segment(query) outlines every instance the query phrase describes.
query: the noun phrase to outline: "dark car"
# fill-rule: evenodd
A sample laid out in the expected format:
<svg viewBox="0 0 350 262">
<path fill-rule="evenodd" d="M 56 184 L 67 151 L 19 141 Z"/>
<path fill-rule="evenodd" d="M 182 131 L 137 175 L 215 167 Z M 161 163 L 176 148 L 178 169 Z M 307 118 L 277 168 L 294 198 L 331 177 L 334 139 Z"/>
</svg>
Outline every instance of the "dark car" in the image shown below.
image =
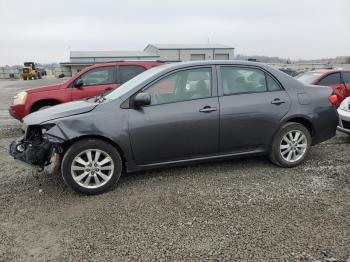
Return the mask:
<svg viewBox="0 0 350 262">
<path fill-rule="evenodd" d="M 342 69 L 318 69 L 320 70 L 315 70 L 304 73 L 294 77 L 305 84 L 314 85 L 319 85 L 328 86 L 332 88 L 335 95 L 337 95 L 338 100 L 336 106 L 338 107 L 343 100 L 350 95 L 350 70 Z"/>
<path fill-rule="evenodd" d="M 277 70 L 266 65 L 252 62 L 226 61 L 203 61 L 170 64 L 156 67 L 142 73 L 105 96 L 85 101 L 78 101 L 52 107 L 32 114 L 24 118 L 25 138 L 11 144 L 10 151 L 14 157 L 34 165 L 45 166 L 53 159 L 62 159 L 61 172 L 66 183 L 79 193 L 94 194 L 104 192 L 117 182 L 123 170 L 129 172 L 165 166 L 236 157 L 246 155 L 268 155 L 273 163 L 283 167 L 292 167 L 301 163 L 307 155 L 311 146 L 331 138 L 335 135 L 338 122 L 338 117 L 331 88 L 327 87 L 313 89 Z"/>
<path fill-rule="evenodd" d="M 279 70 L 293 77 L 297 76 L 298 74 L 298 72 L 292 69 L 288 68 L 279 68 Z"/>
</svg>

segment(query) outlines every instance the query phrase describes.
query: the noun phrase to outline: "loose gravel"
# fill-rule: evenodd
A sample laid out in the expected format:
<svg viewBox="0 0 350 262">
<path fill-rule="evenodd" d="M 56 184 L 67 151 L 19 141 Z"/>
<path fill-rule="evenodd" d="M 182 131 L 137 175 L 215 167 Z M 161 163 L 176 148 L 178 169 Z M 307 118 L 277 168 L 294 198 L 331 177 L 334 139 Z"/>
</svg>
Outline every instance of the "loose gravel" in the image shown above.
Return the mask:
<svg viewBox="0 0 350 262">
<path fill-rule="evenodd" d="M 346 261 L 350 261 L 350 139 L 342 134 L 330 141 L 314 147 L 306 163 L 296 168 L 284 169 L 274 166 L 265 157 L 258 157 L 142 172 L 123 176 L 115 189 L 102 195 L 86 197 L 75 193 L 66 186 L 58 174 L 39 173 L 31 168 L 12 159 L 6 151 L 11 138 L 0 138 L 0 261 Z"/>
</svg>

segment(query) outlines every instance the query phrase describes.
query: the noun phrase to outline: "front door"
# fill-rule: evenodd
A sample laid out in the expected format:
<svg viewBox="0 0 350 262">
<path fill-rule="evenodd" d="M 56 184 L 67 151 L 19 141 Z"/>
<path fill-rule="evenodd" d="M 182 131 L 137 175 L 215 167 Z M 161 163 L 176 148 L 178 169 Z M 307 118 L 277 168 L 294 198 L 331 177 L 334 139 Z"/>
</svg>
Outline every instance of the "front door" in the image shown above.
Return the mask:
<svg viewBox="0 0 350 262">
<path fill-rule="evenodd" d="M 229 66 L 220 66 L 221 79 L 220 83 L 221 89 L 223 95 L 219 97 L 220 107 L 220 153 L 225 154 L 257 150 L 269 144 L 275 131 L 279 124 L 280 120 L 287 112 L 290 106 L 290 99 L 288 95 L 274 78 L 268 74 L 257 68 Z"/>
<path fill-rule="evenodd" d="M 129 130 L 131 145 L 136 164 L 148 164 L 167 161 L 174 161 L 184 159 L 201 157 L 216 154 L 218 153 L 219 119 L 219 109 L 218 98 L 216 95 L 216 83 L 212 83 L 212 67 L 202 67 L 189 69 L 179 71 L 166 76 L 142 91 L 147 92 L 151 95 L 151 105 L 138 109 L 129 109 Z"/>
<path fill-rule="evenodd" d="M 75 87 L 73 82 L 72 95 L 72 100 L 78 100 L 90 97 L 93 97 L 110 90 L 114 89 L 119 86 L 116 82 L 116 75 L 114 66 L 108 66 L 102 67 L 92 69 L 85 73 L 75 80 L 76 83 L 80 78 L 83 82 L 83 85 L 79 87 Z"/>
</svg>

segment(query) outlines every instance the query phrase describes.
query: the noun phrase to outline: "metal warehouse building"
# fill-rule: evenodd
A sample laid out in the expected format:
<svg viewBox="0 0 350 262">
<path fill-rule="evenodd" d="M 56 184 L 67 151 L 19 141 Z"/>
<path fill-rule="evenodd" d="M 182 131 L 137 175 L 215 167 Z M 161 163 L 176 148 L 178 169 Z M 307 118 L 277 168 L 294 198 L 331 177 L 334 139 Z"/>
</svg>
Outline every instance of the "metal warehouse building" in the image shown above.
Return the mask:
<svg viewBox="0 0 350 262">
<path fill-rule="evenodd" d="M 155 55 L 156 54 L 151 54 L 145 51 L 70 51 L 70 62 L 66 62 L 60 63 L 62 72 L 67 76 L 76 74 L 79 71 L 88 66 L 92 65 L 96 63 L 116 61 L 125 60 L 159 60 L 159 56 Z"/>
<path fill-rule="evenodd" d="M 204 60 L 230 60 L 234 59 L 234 48 L 229 46 L 213 44 L 185 45 L 159 44 L 150 44 L 143 50 L 157 55 L 158 55 L 162 61 L 181 61 Z"/>
<path fill-rule="evenodd" d="M 180 45 L 164 44 L 150 44 L 142 51 L 70 51 L 70 61 L 60 63 L 61 69 L 56 70 L 56 74 L 64 73 L 67 77 L 73 75 L 87 66 L 97 63 L 126 60 L 136 60 L 151 61 L 158 60 L 168 62 L 173 62 L 197 60 L 232 60 L 234 57 L 234 48 L 226 45 L 208 44 L 189 45 L 185 44 Z"/>
</svg>

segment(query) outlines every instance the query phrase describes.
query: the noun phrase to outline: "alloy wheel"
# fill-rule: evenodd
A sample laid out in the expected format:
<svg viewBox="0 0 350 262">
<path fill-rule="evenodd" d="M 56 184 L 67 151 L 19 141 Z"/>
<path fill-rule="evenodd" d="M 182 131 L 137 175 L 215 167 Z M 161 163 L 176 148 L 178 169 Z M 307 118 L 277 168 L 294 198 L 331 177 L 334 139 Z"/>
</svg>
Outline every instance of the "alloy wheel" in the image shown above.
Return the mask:
<svg viewBox="0 0 350 262">
<path fill-rule="evenodd" d="M 308 143 L 306 135 L 300 130 L 292 130 L 285 134 L 282 138 L 280 144 L 280 153 L 282 157 L 285 161 L 291 162 L 295 162 L 301 159 L 304 155 L 307 149 Z"/>
<path fill-rule="evenodd" d="M 88 149 L 78 154 L 73 160 L 71 166 L 71 174 L 76 183 L 81 186 L 85 188 L 97 188 L 102 186 L 106 184 L 111 178 L 113 174 L 114 170 L 114 165 L 113 160 L 109 154 L 102 150 L 98 149 Z"/>
</svg>

